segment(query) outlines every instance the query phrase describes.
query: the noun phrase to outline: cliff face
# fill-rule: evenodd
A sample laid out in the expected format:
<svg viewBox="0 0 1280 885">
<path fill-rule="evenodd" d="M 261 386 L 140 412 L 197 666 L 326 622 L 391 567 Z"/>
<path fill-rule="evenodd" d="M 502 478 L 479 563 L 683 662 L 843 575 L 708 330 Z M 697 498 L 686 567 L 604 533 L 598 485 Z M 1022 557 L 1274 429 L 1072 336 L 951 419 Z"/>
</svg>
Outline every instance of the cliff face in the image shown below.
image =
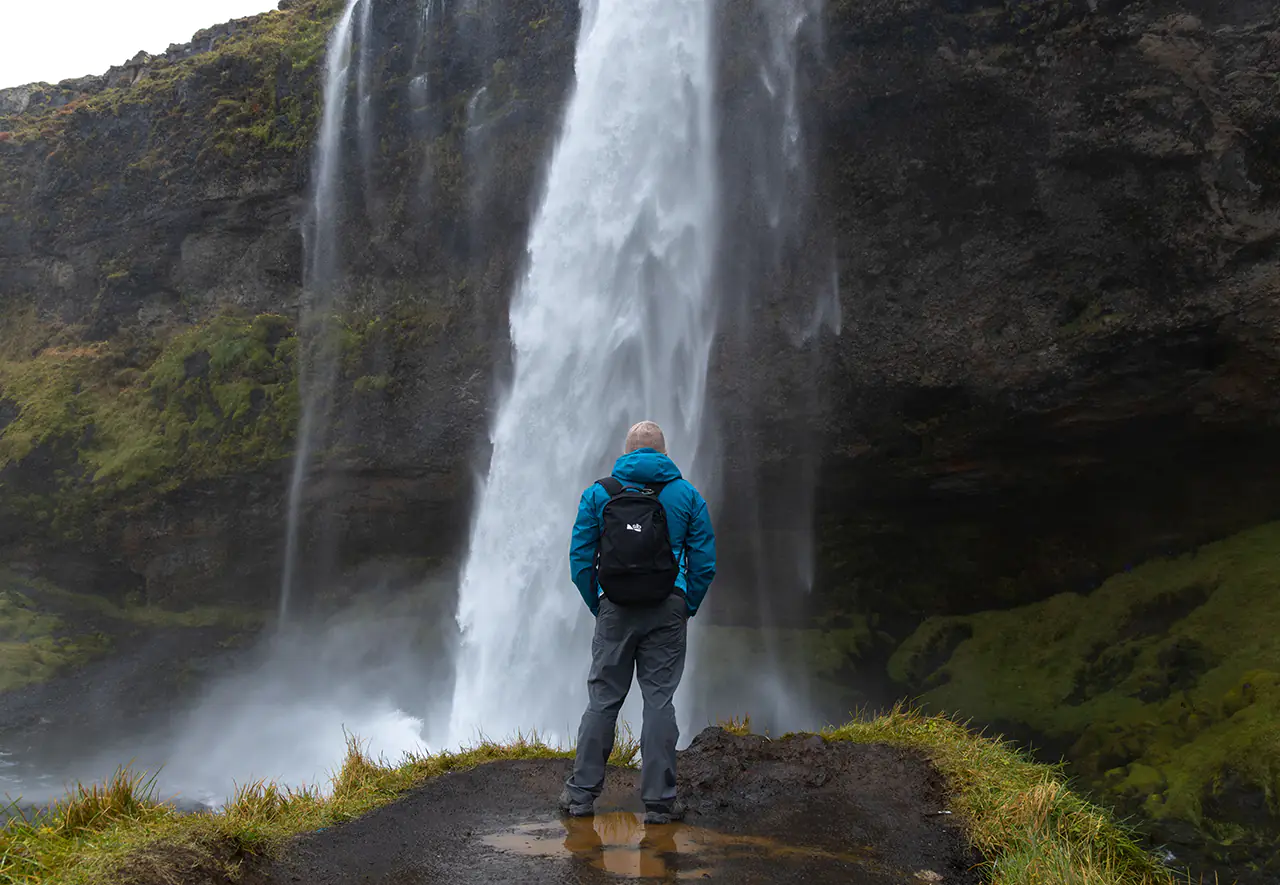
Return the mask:
<svg viewBox="0 0 1280 885">
<path fill-rule="evenodd" d="M 724 598 L 712 615 L 721 620 L 871 619 L 883 659 L 929 615 L 953 616 L 900 648 L 892 673 L 916 690 L 967 671 L 1004 659 L 980 611 L 1035 605 L 1061 591 L 1089 594 L 1109 576 L 1156 555 L 1181 552 L 1280 515 L 1280 476 L 1272 467 L 1280 377 L 1280 12 L 1264 0 L 1070 0 L 1026 4 L 938 0 L 828 0 L 823 26 L 802 31 L 797 113 L 807 158 L 803 174 L 775 177 L 777 146 L 760 136 L 768 86 L 756 76 L 767 4 L 729 0 L 721 6 L 722 332 L 712 376 L 726 570 L 757 582 L 763 603 Z M 279 575 L 286 477 L 297 415 L 296 356 L 304 229 L 324 43 L 339 6 L 332 0 L 293 0 L 277 12 L 210 31 L 158 58 L 138 58 L 100 78 L 0 92 L 0 537 L 7 559 L 27 560 L 81 589 L 184 603 L 215 599 L 270 605 Z M 310 563 L 328 577 L 365 562 L 395 559 L 410 571 L 460 548 L 494 394 L 507 362 L 506 313 L 546 155 L 572 78 L 576 2 L 485 3 L 424 29 L 415 3 L 381 0 L 373 5 L 376 145 L 344 144 L 344 157 L 374 156 L 346 178 L 340 286 L 345 296 L 334 443 L 308 487 Z M 983 715 L 1048 733 L 1143 803 L 1136 781 L 1158 756 L 1130 741 L 1119 778 L 1100 767 L 1096 729 L 984 702 Z M 816 566 L 813 599 L 785 594 Z M 1141 653 L 1158 662 L 1164 646 L 1143 632 Z M 1119 677 L 1106 691 L 1153 691 Z M 1236 654 L 1231 680 L 1259 663 Z M 810 524 L 818 536 L 816 565 L 807 561 Z"/>
<path fill-rule="evenodd" d="M 328 1 L 287 3 L 282 10 L 213 31 L 161 58 L 140 58 L 104 79 L 17 90 L 28 111 L 0 118 L 0 291 L 6 327 L 0 371 L 0 476 L 7 493 L 0 507 L 0 536 L 32 556 L 56 548 L 63 578 L 97 582 L 105 593 L 145 592 L 147 598 L 270 600 L 280 563 L 283 487 L 297 414 L 295 321 L 301 288 L 303 224 L 325 41 L 340 4 Z M 371 38 L 382 88 L 375 102 L 381 137 L 363 211 L 344 225 L 346 287 L 357 307 L 342 318 L 341 427 L 325 478 L 311 489 L 333 512 L 318 524 L 344 540 L 343 561 L 381 555 L 437 556 L 455 548 L 472 484 L 470 473 L 504 342 L 505 302 L 522 247 L 534 186 L 571 75 L 576 4 L 538 4 L 500 15 L 486 6 L 408 41 L 420 28 L 413 3 L 378 4 Z M 484 87 L 487 99 L 478 109 L 468 101 Z"/>
<path fill-rule="evenodd" d="M 746 484 L 787 516 L 809 509 L 788 490 L 819 478 L 824 581 L 834 601 L 916 613 L 965 610 L 1088 585 L 1145 555 L 1176 550 L 1276 515 L 1267 454 L 1274 441 L 1278 222 L 1276 14 L 1266 4 L 1064 3 L 1033 8 L 921 2 L 833 3 L 800 85 L 810 155 L 808 179 L 772 183 L 800 195 L 792 238 L 770 263 L 752 194 L 763 172 L 748 63 L 761 51 L 751 3 L 726 4 L 721 155 L 729 217 L 722 280 L 726 300 L 754 310 L 728 314 L 715 382 L 729 499 Z M 280 484 L 296 402 L 288 385 L 319 66 L 336 3 L 306 3 L 205 33 L 164 57 L 137 59 L 104 78 L 18 91 L 27 111 L 0 119 L 0 273 L 6 321 L 5 485 L 41 499 L 9 508 L 9 538 L 52 524 L 74 551 L 119 559 L 113 580 L 220 594 L 228 566 L 265 576 L 278 562 Z M 375 7 L 379 142 L 371 179 L 351 187 L 365 209 L 346 219 L 344 264 L 353 301 L 341 420 L 346 430 L 319 492 L 351 557 L 451 549 L 468 502 L 495 373 L 505 358 L 505 310 L 541 168 L 571 76 L 576 8 L 570 3 L 454 19 L 422 32 L 408 3 Z M 202 355 L 243 340 L 198 342 L 180 332 L 230 309 L 243 317 L 207 336 L 246 335 L 264 348 L 252 366 Z M 79 391 L 71 409 L 35 400 L 61 383 Z M 193 361 L 162 388 L 153 369 L 160 359 Z M 107 419 L 131 393 L 139 411 L 113 433 Z M 124 501 L 135 507 L 128 531 L 105 515 Z M 821 394 L 799 400 L 789 393 L 817 372 Z M 812 324 L 820 349 L 792 345 Z M 815 331 L 839 312 L 840 339 Z M 209 451 L 193 458 L 187 421 Z"/>
<path fill-rule="evenodd" d="M 863 580 L 865 594 L 907 583 L 937 588 L 905 600 L 919 611 L 965 611 L 1026 598 L 1035 588 L 1080 590 L 1148 555 L 1178 550 L 1275 515 L 1273 451 L 1280 337 L 1280 113 L 1276 105 L 1278 20 L 1272 4 L 1144 2 L 1013 4 L 833 3 L 829 25 L 829 70 L 816 91 L 824 142 L 817 190 L 839 245 L 845 329 L 826 376 L 836 390 L 828 445 L 830 544 L 843 546 L 850 581 Z M 850 533 L 865 541 L 850 554 Z"/>
</svg>

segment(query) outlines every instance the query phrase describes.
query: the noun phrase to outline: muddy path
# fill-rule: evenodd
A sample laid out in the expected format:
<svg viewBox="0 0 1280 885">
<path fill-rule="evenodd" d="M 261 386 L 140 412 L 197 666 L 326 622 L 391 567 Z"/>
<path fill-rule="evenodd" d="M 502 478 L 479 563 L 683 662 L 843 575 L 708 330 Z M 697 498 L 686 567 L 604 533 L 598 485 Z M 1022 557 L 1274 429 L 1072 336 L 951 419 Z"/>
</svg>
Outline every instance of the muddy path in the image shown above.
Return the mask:
<svg viewBox="0 0 1280 885">
<path fill-rule="evenodd" d="M 636 771 L 612 770 L 595 818 L 562 821 L 553 808 L 569 764 L 558 760 L 496 763 L 434 779 L 395 803 L 347 824 L 298 838 L 281 860 L 254 872 L 254 885 L 351 885 L 442 883 L 576 883 L 715 881 L 730 883 L 976 883 L 982 880 L 953 815 L 949 815 L 942 779 L 920 756 L 894 747 L 827 744 L 814 737 L 773 741 L 707 729 L 681 756 L 681 791 L 691 810 L 684 823 L 645 828 L 640 821 Z"/>
</svg>

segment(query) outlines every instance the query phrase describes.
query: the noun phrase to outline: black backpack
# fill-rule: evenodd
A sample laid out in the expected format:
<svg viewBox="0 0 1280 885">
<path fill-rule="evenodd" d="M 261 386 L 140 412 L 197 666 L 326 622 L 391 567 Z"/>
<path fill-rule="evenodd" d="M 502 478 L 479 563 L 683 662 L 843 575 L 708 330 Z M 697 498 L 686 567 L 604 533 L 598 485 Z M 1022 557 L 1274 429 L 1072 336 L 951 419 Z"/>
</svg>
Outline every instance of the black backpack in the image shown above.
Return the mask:
<svg viewBox="0 0 1280 885">
<path fill-rule="evenodd" d="M 679 570 L 670 541 L 666 512 L 658 496 L 667 483 L 648 485 L 639 490 L 627 488 L 613 476 L 597 481 L 611 495 L 603 510 L 601 535 L 596 558 L 596 577 L 606 597 L 620 606 L 654 606 L 660 604 L 674 592 Z"/>
</svg>

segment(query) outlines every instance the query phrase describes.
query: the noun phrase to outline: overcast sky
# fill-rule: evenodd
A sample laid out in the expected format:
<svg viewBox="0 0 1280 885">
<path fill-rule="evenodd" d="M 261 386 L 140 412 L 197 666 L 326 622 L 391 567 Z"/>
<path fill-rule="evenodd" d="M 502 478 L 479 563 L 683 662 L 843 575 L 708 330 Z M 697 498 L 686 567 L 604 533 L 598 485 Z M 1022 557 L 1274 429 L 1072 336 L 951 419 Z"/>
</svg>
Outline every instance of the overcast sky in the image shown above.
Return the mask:
<svg viewBox="0 0 1280 885">
<path fill-rule="evenodd" d="M 278 0 L 0 0 L 0 31 L 5 36 L 0 51 L 0 88 L 42 81 L 54 83 L 67 78 L 104 73 L 110 66 L 121 63 L 143 50 L 157 55 L 173 43 L 186 43 L 197 30 L 235 18 L 275 9 Z"/>
</svg>

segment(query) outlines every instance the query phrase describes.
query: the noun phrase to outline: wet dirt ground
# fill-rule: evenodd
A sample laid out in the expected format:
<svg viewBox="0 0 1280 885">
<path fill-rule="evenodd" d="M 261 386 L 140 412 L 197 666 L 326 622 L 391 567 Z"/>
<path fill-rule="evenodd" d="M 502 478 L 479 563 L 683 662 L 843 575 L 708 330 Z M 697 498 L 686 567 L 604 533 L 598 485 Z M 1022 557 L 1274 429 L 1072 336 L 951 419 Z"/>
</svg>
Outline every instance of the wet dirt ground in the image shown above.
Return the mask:
<svg viewBox="0 0 1280 885">
<path fill-rule="evenodd" d="M 949 815 L 941 778 L 920 756 L 893 747 L 834 744 L 803 737 L 772 741 L 707 729 L 680 758 L 681 793 L 691 810 L 684 822 L 657 827 L 642 825 L 636 771 L 612 770 L 594 818 L 560 819 L 553 806 L 569 767 L 560 760 L 498 763 L 434 779 L 391 805 L 348 824 L 298 838 L 280 861 L 255 871 L 252 881 L 266 885 L 350 885 L 442 883 L 595 883 L 709 881 L 732 883 L 978 883 L 980 859 L 967 848 L 954 816 Z"/>
</svg>

